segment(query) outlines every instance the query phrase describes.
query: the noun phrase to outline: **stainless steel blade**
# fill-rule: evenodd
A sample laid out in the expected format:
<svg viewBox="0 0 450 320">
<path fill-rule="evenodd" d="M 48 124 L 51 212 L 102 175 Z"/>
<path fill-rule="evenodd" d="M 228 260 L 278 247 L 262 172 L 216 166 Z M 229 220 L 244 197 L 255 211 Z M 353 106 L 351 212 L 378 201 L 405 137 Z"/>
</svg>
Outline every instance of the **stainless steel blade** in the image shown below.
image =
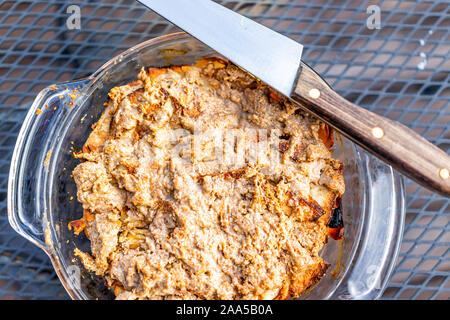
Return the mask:
<svg viewBox="0 0 450 320">
<path fill-rule="evenodd" d="M 290 96 L 299 69 L 303 46 L 296 42 L 266 27 L 228 9 L 210 0 L 137 0 L 143 4 L 207 45 L 233 62 L 285 95 Z"/>
</svg>

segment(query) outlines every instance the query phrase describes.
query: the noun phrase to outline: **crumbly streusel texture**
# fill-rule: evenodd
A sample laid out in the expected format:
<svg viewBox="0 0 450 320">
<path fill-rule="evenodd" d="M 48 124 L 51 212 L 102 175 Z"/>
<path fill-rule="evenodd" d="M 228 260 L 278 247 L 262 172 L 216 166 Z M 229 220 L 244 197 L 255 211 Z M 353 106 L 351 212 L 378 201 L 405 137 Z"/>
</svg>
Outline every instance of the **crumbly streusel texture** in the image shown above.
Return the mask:
<svg viewBox="0 0 450 320">
<path fill-rule="evenodd" d="M 72 172 L 77 186 L 77 196 L 84 209 L 83 218 L 71 223 L 77 234 L 83 230 L 91 243 L 91 253 L 75 252 L 86 268 L 103 277 L 119 299 L 285 299 L 299 296 L 322 277 L 329 265 L 318 254 L 327 240 L 327 227 L 337 200 L 344 192 L 342 163 L 331 157 L 329 129 L 322 123 L 300 110 L 298 106 L 273 92 L 270 88 L 237 67 L 220 59 L 205 59 L 192 66 L 143 69 L 138 76 L 139 80 L 110 90 L 108 104 L 78 156 L 83 160 Z M 269 157 L 278 154 L 278 162 L 262 161 L 251 153 L 263 137 L 268 139 L 262 153 Z M 228 135 L 221 136 L 223 161 L 215 161 L 218 153 L 213 129 L 233 134 L 231 139 Z M 204 132 L 194 144 L 195 134 Z"/>
</svg>

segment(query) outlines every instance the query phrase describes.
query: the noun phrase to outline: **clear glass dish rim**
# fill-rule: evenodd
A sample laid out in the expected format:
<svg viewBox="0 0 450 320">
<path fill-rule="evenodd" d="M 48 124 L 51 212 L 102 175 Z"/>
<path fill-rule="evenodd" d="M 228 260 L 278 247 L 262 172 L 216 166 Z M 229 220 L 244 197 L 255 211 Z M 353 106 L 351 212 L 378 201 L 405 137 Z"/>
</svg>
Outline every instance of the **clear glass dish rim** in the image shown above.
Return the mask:
<svg viewBox="0 0 450 320">
<path fill-rule="evenodd" d="M 33 117 L 37 109 L 42 105 L 42 101 L 41 97 L 45 95 L 42 91 L 38 94 L 30 109 L 27 114 L 17 139 L 13 155 L 11 161 L 10 172 L 8 182 L 8 194 L 7 198 L 8 208 L 8 217 L 11 227 L 28 240 L 39 247 L 47 253 L 58 276 L 61 282 L 72 299 L 83 299 L 82 295 L 74 289 L 67 281 L 65 273 L 62 269 L 62 265 L 54 249 L 37 240 L 23 229 L 17 219 L 15 203 L 17 195 L 15 189 L 17 182 L 15 178 L 15 172 L 19 165 L 21 158 L 18 152 L 25 142 L 26 135 L 26 131 L 33 123 Z M 186 39 L 190 36 L 183 32 L 177 32 L 150 39 L 140 43 L 113 57 L 96 70 L 94 73 L 83 79 L 65 82 L 68 84 L 78 81 L 85 81 L 84 89 L 88 90 L 98 81 L 102 79 L 104 73 L 111 69 L 117 62 L 126 59 L 138 51 L 147 47 L 155 45 L 172 40 L 181 40 Z M 392 171 L 392 178 L 395 185 L 397 200 L 401 207 L 397 221 L 400 225 L 396 235 L 396 241 L 392 245 L 390 265 L 387 266 L 386 275 L 383 281 L 382 287 L 378 295 L 373 298 L 378 298 L 382 293 L 395 266 L 395 261 L 400 249 L 401 240 L 403 235 L 404 217 L 405 212 L 404 205 L 404 191 L 403 180 L 396 172 Z"/>
</svg>

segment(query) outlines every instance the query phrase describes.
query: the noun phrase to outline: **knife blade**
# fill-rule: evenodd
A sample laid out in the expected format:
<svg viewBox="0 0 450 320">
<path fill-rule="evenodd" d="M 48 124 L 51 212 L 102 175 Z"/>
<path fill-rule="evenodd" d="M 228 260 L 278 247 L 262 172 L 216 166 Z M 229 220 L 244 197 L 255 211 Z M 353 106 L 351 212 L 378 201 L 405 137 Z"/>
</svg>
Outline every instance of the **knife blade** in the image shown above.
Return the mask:
<svg viewBox="0 0 450 320">
<path fill-rule="evenodd" d="M 443 151 L 404 125 L 373 113 L 350 102 L 338 94 L 311 68 L 301 61 L 303 49 L 302 45 L 284 36 L 210 0 L 136 0 L 190 34 L 287 97 L 334 128 L 355 143 L 423 186 L 446 197 L 450 197 L 450 157 Z"/>
<path fill-rule="evenodd" d="M 303 49 L 302 45 L 280 34 L 214 2 L 209 0 L 137 0 L 140 2 L 224 56 L 237 65 L 242 66 L 247 71 L 264 82 L 269 83 L 272 87 L 285 95 L 290 95 L 300 64 Z"/>
</svg>

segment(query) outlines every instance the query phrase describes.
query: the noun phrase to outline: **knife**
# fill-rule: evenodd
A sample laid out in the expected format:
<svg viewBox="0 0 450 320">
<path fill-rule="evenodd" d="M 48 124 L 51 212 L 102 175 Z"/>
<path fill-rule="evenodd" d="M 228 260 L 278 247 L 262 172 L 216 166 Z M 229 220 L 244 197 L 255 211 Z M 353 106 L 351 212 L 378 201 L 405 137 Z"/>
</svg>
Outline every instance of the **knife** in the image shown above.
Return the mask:
<svg viewBox="0 0 450 320">
<path fill-rule="evenodd" d="M 421 185 L 446 197 L 450 197 L 450 156 L 404 125 L 373 113 L 350 102 L 335 92 L 314 70 L 301 60 L 303 45 L 210 0 L 138 0 L 138 1 L 210 47 L 228 59 L 292 100 L 331 126 L 343 135 Z"/>
</svg>

